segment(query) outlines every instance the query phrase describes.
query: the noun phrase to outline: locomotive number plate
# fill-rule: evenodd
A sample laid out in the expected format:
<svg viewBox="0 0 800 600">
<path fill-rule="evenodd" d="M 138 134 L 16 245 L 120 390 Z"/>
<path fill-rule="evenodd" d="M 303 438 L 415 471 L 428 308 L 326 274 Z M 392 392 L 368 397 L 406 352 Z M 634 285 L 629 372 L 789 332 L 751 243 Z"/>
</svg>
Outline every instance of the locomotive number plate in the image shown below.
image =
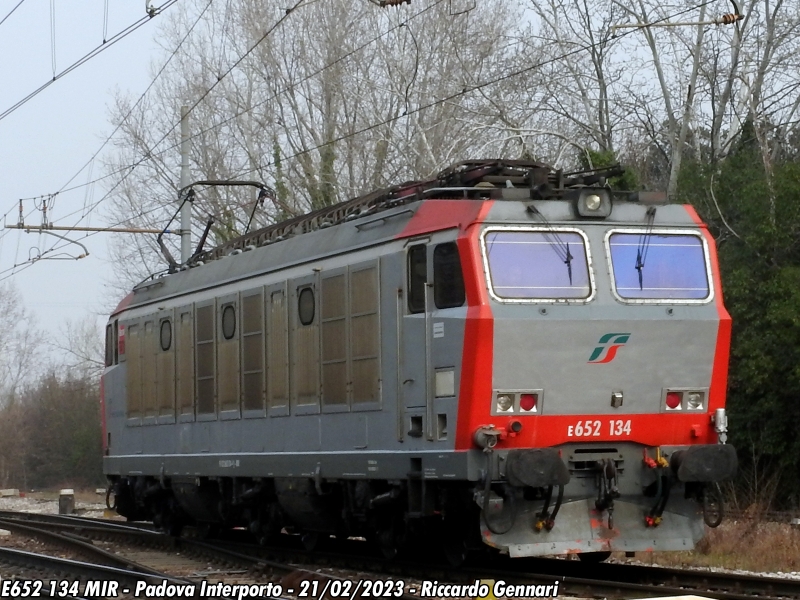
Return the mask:
<svg viewBox="0 0 800 600">
<path fill-rule="evenodd" d="M 568 426 L 567 433 L 567 437 L 599 437 L 604 433 L 610 436 L 627 436 L 631 435 L 631 420 L 622 420 L 614 419 L 606 421 L 605 426 L 601 420 L 590 420 L 583 420 Z"/>
</svg>

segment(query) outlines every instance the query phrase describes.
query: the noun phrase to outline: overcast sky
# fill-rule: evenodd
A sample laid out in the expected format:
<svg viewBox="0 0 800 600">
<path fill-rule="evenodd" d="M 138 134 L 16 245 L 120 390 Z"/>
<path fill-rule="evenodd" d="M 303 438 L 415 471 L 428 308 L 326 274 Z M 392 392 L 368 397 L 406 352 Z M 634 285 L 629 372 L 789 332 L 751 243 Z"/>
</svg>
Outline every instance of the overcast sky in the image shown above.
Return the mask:
<svg viewBox="0 0 800 600">
<path fill-rule="evenodd" d="M 112 129 L 107 119 L 115 90 L 127 91 L 137 97 L 149 85 L 149 64 L 158 51 L 155 38 L 160 21 L 168 17 L 168 10 L 56 82 L 13 113 L 0 120 L 0 213 L 8 224 L 17 224 L 19 199 L 48 194 L 59 190 L 95 153 Z M 145 17 L 145 0 L 25 0 L 0 27 L 0 114 L 53 77 L 51 1 L 55 6 L 55 65 L 57 74 L 104 41 L 104 12 L 108 9 L 107 39 Z M 107 259 L 108 235 L 104 233 L 83 239 L 84 234 L 67 234 L 85 245 L 90 255 L 82 260 L 43 260 L 17 272 L 3 283 L 14 282 L 29 310 L 35 313 L 41 327 L 53 335 L 62 330 L 65 320 L 104 313 L 119 300 L 107 284 L 113 277 L 113 267 Z M 58 242 L 53 236 L 4 230 L 0 239 L 0 279 L 11 275 L 10 268 Z M 73 225 L 78 215 L 58 223 L 58 219 L 83 207 L 85 202 L 100 199 L 106 190 L 102 183 L 57 195 L 51 216 L 58 224 Z M 99 160 L 94 166 L 91 178 L 85 169 L 70 186 L 85 182 L 104 173 Z M 18 4 L 20 0 L 0 0 L 0 21 Z M 25 222 L 38 227 L 42 215 L 36 210 Z M 104 225 L 96 212 L 83 225 Z M 71 255 L 83 254 L 83 249 L 76 245 L 63 249 Z M 25 213 L 36 209 L 32 200 L 24 201 Z M 166 0 L 153 0 L 158 6 Z"/>
</svg>

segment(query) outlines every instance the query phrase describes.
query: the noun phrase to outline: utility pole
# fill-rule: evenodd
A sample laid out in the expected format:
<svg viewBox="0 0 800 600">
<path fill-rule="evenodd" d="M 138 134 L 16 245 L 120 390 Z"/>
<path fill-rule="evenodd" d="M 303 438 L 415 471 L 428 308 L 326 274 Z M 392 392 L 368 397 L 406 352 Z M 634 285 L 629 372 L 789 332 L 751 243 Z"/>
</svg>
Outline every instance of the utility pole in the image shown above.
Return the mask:
<svg viewBox="0 0 800 600">
<path fill-rule="evenodd" d="M 191 183 L 189 162 L 190 150 L 189 115 L 189 107 L 184 104 L 181 108 L 181 168 L 180 181 L 181 195 L 178 202 L 183 202 L 181 209 L 181 264 L 186 264 L 192 254 L 191 243 L 191 232 L 192 204 L 188 201 L 184 201 L 188 192 L 187 187 Z"/>
</svg>

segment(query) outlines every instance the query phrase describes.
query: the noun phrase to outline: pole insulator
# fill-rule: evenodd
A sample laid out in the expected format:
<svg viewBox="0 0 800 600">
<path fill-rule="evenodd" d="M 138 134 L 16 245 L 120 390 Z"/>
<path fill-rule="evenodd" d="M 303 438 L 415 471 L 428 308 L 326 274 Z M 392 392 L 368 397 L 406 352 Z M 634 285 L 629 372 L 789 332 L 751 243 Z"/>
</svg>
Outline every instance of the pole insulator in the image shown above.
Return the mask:
<svg viewBox="0 0 800 600">
<path fill-rule="evenodd" d="M 727 25 L 733 24 L 738 21 L 743 19 L 743 15 L 739 14 L 724 14 L 720 19 L 720 23 Z"/>
</svg>

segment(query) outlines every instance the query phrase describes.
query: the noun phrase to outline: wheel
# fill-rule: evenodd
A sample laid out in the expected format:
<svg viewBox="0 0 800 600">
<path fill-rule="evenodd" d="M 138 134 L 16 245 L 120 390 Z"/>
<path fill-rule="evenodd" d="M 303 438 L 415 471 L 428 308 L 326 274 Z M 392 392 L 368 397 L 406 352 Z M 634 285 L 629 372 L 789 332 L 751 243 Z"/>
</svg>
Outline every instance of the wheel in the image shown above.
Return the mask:
<svg viewBox="0 0 800 600">
<path fill-rule="evenodd" d="M 249 523 L 249 530 L 260 545 L 266 546 L 277 542 L 281 533 L 282 526 L 282 522 L 279 511 L 276 506 L 273 504 L 268 507 L 262 508 L 257 511 L 256 518 Z"/>
<path fill-rule="evenodd" d="M 443 542 L 443 549 L 447 563 L 454 567 L 461 567 L 466 561 L 469 554 L 469 550 L 463 540 L 459 539 Z"/>
<path fill-rule="evenodd" d="M 378 545 L 382 555 L 385 559 L 390 560 L 396 558 L 399 553 L 399 546 L 394 531 L 391 529 L 386 529 L 379 532 L 377 538 Z"/>
<path fill-rule="evenodd" d="M 165 532 L 170 536 L 176 538 L 180 538 L 183 531 L 184 524 L 178 520 L 174 519 L 169 519 Z"/>
<path fill-rule="evenodd" d="M 159 511 L 153 520 L 154 524 L 158 530 L 172 537 L 176 538 L 180 537 L 184 527 L 185 521 L 179 508 L 176 504 L 174 500 L 170 499 L 160 504 Z"/>
<path fill-rule="evenodd" d="M 169 512 L 163 515 L 161 526 L 159 529 L 163 532 L 172 537 L 177 538 L 181 537 L 184 525 L 184 523 L 176 514 Z"/>
<path fill-rule="evenodd" d="M 603 562 L 611 556 L 611 551 L 600 551 L 598 552 L 587 552 L 579 553 L 578 557 L 580 561 L 590 563 L 596 563 Z"/>
<path fill-rule="evenodd" d="M 703 499 L 703 518 L 706 525 L 711 528 L 715 528 L 719 526 L 723 520 L 724 512 L 722 494 L 718 484 L 716 484 L 716 489 L 709 487 L 704 490 Z"/>
<path fill-rule="evenodd" d="M 302 544 L 305 550 L 311 552 L 317 549 L 319 545 L 320 541 L 320 534 L 316 532 L 307 532 L 301 535 L 301 540 Z"/>
<path fill-rule="evenodd" d="M 202 539 L 212 539 L 219 536 L 220 532 L 220 526 L 214 523 L 203 522 L 196 524 L 197 535 Z"/>
</svg>

